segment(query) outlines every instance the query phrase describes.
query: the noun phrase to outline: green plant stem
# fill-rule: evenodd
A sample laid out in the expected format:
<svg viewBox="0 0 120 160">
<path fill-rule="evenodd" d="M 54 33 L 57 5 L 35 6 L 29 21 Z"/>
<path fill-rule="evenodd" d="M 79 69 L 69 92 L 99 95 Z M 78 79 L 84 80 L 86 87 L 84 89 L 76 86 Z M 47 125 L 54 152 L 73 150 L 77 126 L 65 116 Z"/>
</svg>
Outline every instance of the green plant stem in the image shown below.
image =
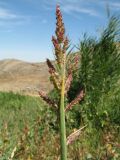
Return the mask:
<svg viewBox="0 0 120 160">
<path fill-rule="evenodd" d="M 67 160 L 67 152 L 66 137 L 66 131 L 65 122 L 65 118 L 64 103 L 64 98 L 65 84 L 65 65 L 64 63 L 63 67 L 62 71 L 63 69 L 62 76 L 62 83 L 61 94 L 60 109 L 60 135 L 61 149 L 61 160 Z"/>
</svg>

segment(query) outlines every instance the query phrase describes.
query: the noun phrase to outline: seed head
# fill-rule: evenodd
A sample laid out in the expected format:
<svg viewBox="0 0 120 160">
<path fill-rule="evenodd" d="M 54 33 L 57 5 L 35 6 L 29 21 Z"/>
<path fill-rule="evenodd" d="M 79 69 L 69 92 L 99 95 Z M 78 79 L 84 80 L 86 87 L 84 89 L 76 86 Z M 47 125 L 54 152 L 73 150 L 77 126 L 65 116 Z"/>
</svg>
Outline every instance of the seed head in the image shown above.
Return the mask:
<svg viewBox="0 0 120 160">
<path fill-rule="evenodd" d="M 62 65 L 65 61 L 65 54 L 68 48 L 69 42 L 68 38 L 65 36 L 65 30 L 63 21 L 62 16 L 59 5 L 57 5 L 56 10 L 56 22 L 57 20 L 56 24 L 56 28 L 55 32 L 56 36 L 52 36 L 52 40 L 54 47 L 55 52 L 56 60 L 60 68 L 61 68 Z"/>
<path fill-rule="evenodd" d="M 57 22 L 56 23 L 56 33 L 57 39 L 59 43 L 62 43 L 64 39 L 64 35 L 65 31 L 64 24 L 62 18 L 62 16 L 59 5 L 57 5 L 56 10 L 56 18 Z"/>
</svg>

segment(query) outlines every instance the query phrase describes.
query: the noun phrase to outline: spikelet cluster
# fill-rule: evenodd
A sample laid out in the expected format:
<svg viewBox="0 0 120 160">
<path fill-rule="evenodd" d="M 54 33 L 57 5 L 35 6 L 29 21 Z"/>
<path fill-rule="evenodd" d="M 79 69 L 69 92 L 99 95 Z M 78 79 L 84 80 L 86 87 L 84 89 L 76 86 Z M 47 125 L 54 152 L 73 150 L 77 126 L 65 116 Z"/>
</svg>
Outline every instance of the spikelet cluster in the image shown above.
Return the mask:
<svg viewBox="0 0 120 160">
<path fill-rule="evenodd" d="M 59 5 L 57 5 L 56 10 L 56 22 L 57 20 L 56 25 L 56 30 L 55 32 L 56 36 L 52 36 L 52 40 L 54 47 L 56 60 L 59 66 L 61 67 L 64 61 L 65 54 L 67 50 L 69 45 L 69 41 L 67 37 L 66 35 L 65 37 L 65 29 L 62 16 Z"/>
<path fill-rule="evenodd" d="M 50 79 L 52 82 L 54 86 L 57 90 L 61 90 L 60 89 L 61 85 L 60 87 L 61 84 L 60 77 L 58 73 L 57 73 L 55 68 L 49 59 L 47 59 L 46 62 L 48 66 L 50 75 Z"/>
<path fill-rule="evenodd" d="M 42 99 L 48 104 L 53 107 L 55 108 L 53 109 L 57 109 L 58 107 L 58 106 L 55 101 L 51 100 L 43 91 L 39 91 L 39 94 Z"/>
</svg>

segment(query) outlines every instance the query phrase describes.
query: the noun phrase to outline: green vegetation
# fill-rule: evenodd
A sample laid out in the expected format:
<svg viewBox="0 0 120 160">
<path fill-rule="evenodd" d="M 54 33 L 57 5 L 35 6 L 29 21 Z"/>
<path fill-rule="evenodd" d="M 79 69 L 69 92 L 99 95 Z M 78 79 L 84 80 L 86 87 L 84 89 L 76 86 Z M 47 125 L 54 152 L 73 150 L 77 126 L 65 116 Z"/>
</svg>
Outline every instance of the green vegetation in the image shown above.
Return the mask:
<svg viewBox="0 0 120 160">
<path fill-rule="evenodd" d="M 120 28 L 118 19 L 115 17 L 111 17 L 108 25 L 104 30 L 99 39 L 97 40 L 94 38 L 89 37 L 85 36 L 83 41 L 80 44 L 79 53 L 81 58 L 80 62 L 80 66 L 78 72 L 74 76 L 74 81 L 71 87 L 71 89 L 69 93 L 69 101 L 74 98 L 74 96 L 80 88 L 84 89 L 86 94 L 84 101 L 82 103 L 82 109 L 85 113 L 86 119 L 94 126 L 92 127 L 99 128 L 99 129 L 104 127 L 104 119 L 109 119 L 111 125 L 112 122 L 113 124 L 113 118 L 118 120 L 114 123 L 119 125 L 120 123 L 119 119 L 120 111 L 120 89 L 119 85 L 120 81 L 120 48 L 118 48 L 116 44 L 119 40 L 118 28 L 119 26 Z M 114 109 L 112 109 L 113 107 L 114 105 Z"/>
<path fill-rule="evenodd" d="M 47 106 L 38 98 L 26 96 L 22 96 L 18 94 L 16 94 L 12 93 L 0 93 L 0 115 L 1 119 L 0 124 L 0 160 L 8 160 L 8 156 L 10 158 L 12 154 L 14 155 L 13 160 L 33 160 L 40 160 L 38 159 L 49 160 L 58 159 L 60 146 L 59 145 L 59 137 L 58 130 L 56 126 L 56 116 L 51 109 Z M 91 128 L 91 126 L 87 127 L 87 129 L 81 134 L 79 139 L 68 147 L 68 160 L 72 159 L 73 160 L 87 160 L 91 159 L 96 160 L 100 159 L 101 160 L 107 157 L 112 160 L 119 160 L 120 156 L 120 124 L 119 120 L 120 104 L 120 92 L 113 92 L 109 92 L 108 96 L 104 96 L 104 103 L 99 102 L 100 106 L 98 110 L 99 115 L 103 124 L 103 128 L 101 130 L 99 127 L 95 128 Z M 81 124 L 77 122 L 80 120 L 80 114 L 81 112 L 85 115 L 81 106 L 77 106 L 71 111 L 69 111 L 69 115 L 66 118 L 68 119 L 67 124 L 67 131 L 70 132 L 71 128 L 75 130 Z M 110 117 L 105 118 L 107 113 Z M 94 121 L 92 119 L 91 123 Z M 14 153 L 14 149 L 16 149 Z M 111 123 L 110 118 L 112 121 Z"/>
<path fill-rule="evenodd" d="M 51 160 L 58 156 L 58 149 L 59 147 L 57 143 L 58 136 L 54 128 L 55 117 L 49 107 L 44 104 L 39 98 L 24 96 L 10 92 L 11 93 L 2 93 L 1 91 L 0 96 L 0 149 L 0 160 L 8 160 L 11 156 L 13 152 L 14 158 L 12 159 L 21 160 L 32 159 L 36 160 L 43 159 L 47 159 L 47 158 Z M 15 152 L 14 154 L 14 150 L 15 148 Z"/>
<path fill-rule="evenodd" d="M 12 92 L 8 93 L 0 92 L 0 118 L 1 116 L 0 125 L 0 160 L 6 160 L 10 159 L 17 160 L 38 160 L 42 159 L 45 160 L 49 160 L 58 159 L 60 154 L 59 152 L 60 148 L 59 141 L 60 138 L 58 133 L 58 129 L 56 126 L 56 118 L 57 118 L 52 109 L 48 106 L 44 104 L 40 98 L 30 97 L 12 93 Z M 69 151 L 68 159 L 73 158 L 71 159 L 76 159 L 77 156 L 79 156 L 79 148 L 80 142 L 78 142 L 74 144 L 74 145 L 70 147 L 68 153 Z M 76 151 L 73 150 L 73 146 L 74 147 Z"/>
</svg>

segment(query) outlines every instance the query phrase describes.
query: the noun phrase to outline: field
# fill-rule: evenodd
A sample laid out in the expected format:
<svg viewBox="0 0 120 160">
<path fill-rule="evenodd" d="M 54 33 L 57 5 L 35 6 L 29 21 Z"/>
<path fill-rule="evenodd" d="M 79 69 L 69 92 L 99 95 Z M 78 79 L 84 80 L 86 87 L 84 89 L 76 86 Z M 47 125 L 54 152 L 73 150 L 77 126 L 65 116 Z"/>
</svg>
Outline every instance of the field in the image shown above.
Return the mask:
<svg viewBox="0 0 120 160">
<path fill-rule="evenodd" d="M 56 125 L 56 117 L 48 106 L 44 104 L 42 100 L 38 98 L 28 96 L 24 96 L 10 92 L 11 93 L 6 93 L 0 92 L 0 115 L 1 119 L 0 124 L 0 160 L 6 160 L 10 159 L 17 160 L 51 160 L 55 159 L 58 160 L 59 156 L 59 138 L 58 129 Z M 103 144 L 99 141 L 99 134 L 93 133 L 92 134 L 87 130 L 84 132 L 82 134 L 76 142 L 68 147 L 69 155 L 69 160 L 79 160 L 83 159 L 84 160 L 91 159 L 96 160 L 104 158 L 105 154 L 114 155 L 115 160 L 119 160 L 120 156 L 119 142 L 120 139 L 117 132 L 114 134 L 114 129 L 111 128 L 110 136 L 107 132 L 107 136 L 104 132 L 104 138 L 110 138 L 111 143 L 106 141 L 107 142 L 102 142 Z M 71 127 L 68 127 L 68 133 Z M 92 147 L 89 146 L 92 141 Z M 98 157 L 99 158 L 93 158 L 91 157 Z M 102 145 L 106 143 L 106 146 Z M 113 130 L 113 134 L 112 135 L 112 130 Z M 93 137 L 92 139 L 89 137 Z M 97 145 L 97 149 L 95 148 Z M 89 143 L 88 141 L 89 138 Z"/>
<path fill-rule="evenodd" d="M 55 147 L 51 153 L 49 152 L 53 149 L 51 148 L 54 146 L 49 143 L 54 143 L 51 136 L 54 136 L 54 131 L 49 132 L 48 126 L 50 126 L 48 124 L 51 120 L 51 113 L 49 109 L 43 103 L 40 99 L 27 96 L 22 96 L 18 94 L 8 93 L 2 93 L 1 91 L 0 96 L 0 115 L 1 119 L 0 124 L 0 159 L 3 160 L 10 158 L 11 155 L 14 150 L 15 146 L 16 147 L 15 156 L 14 154 L 14 159 L 29 159 L 33 157 L 35 157 L 32 159 L 46 159 L 46 157 L 50 157 L 47 159 L 53 159 L 54 154 L 52 152 L 55 152 Z"/>
</svg>

